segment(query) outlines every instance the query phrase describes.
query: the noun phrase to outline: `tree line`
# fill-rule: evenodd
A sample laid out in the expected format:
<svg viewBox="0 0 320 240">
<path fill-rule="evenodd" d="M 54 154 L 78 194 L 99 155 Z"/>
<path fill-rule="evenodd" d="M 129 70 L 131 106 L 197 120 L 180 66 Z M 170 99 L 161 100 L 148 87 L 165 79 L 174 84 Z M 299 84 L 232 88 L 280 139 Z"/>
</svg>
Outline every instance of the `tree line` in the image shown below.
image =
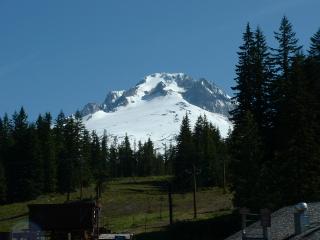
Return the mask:
<svg viewBox="0 0 320 240">
<path fill-rule="evenodd" d="M 108 137 L 106 133 L 99 137 L 95 131 L 90 133 L 84 126 L 80 113 L 76 112 L 73 116 L 66 117 L 62 111 L 54 121 L 50 113 L 40 114 L 35 122 L 29 122 L 27 114 L 22 107 L 19 112 L 15 112 L 10 119 L 6 113 L 0 120 L 0 203 L 9 203 L 34 199 L 40 195 L 57 192 L 67 194 L 68 198 L 70 193 L 80 188 L 95 184 L 96 188 L 106 181 L 113 178 L 142 176 L 161 175 L 174 175 L 174 184 L 177 190 L 189 190 L 192 184 L 192 171 L 195 166 L 199 186 L 224 185 L 223 171 L 225 167 L 226 143 L 220 136 L 219 131 L 207 120 L 206 116 L 200 116 L 192 131 L 188 115 L 183 118 L 176 145 L 165 146 L 162 154 L 158 153 L 155 149 L 153 142 L 149 139 L 145 142 L 131 143 L 127 134 L 121 142 L 115 137 Z"/>
<path fill-rule="evenodd" d="M 234 192 L 234 202 L 236 206 L 244 206 L 256 209 L 267 207 L 272 209 L 302 201 L 320 201 L 320 143 L 319 139 L 320 129 L 320 29 L 311 37 L 309 50 L 304 54 L 292 26 L 287 17 L 283 17 L 279 29 L 273 34 L 278 45 L 272 48 L 268 46 L 262 31 L 259 27 L 253 31 L 248 23 L 243 36 L 243 43 L 240 47 L 238 54 L 238 63 L 236 67 L 236 84 L 234 88 L 236 107 L 231 113 L 234 129 L 228 141 L 228 147 L 231 158 L 230 165 L 232 188 Z"/>
<path fill-rule="evenodd" d="M 62 111 L 53 122 L 50 112 L 40 115 L 35 122 L 29 122 L 27 114 L 23 108 L 18 112 L 14 113 L 10 119 L 6 113 L 0 120 L 0 203 L 8 203 L 33 199 L 42 194 L 57 192 L 69 194 L 77 189 L 94 184 L 98 187 L 109 178 L 136 176 L 143 176 L 164 174 L 166 166 L 162 156 L 156 153 L 153 143 L 150 139 L 144 143 L 139 142 L 136 150 L 132 148 L 127 135 L 119 144 L 117 139 L 108 139 L 107 135 L 99 136 L 94 131 L 90 133 L 84 126 L 79 111 L 74 116 L 66 117 Z"/>
</svg>

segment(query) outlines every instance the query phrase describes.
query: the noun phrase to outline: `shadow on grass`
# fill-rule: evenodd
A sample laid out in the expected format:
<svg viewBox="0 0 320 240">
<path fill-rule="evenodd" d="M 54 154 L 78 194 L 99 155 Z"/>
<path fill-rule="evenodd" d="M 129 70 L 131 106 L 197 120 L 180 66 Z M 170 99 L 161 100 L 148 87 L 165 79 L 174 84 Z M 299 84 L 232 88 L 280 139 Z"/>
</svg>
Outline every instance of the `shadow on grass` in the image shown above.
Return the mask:
<svg viewBox="0 0 320 240">
<path fill-rule="evenodd" d="M 158 180 L 147 180 L 149 181 L 145 181 L 129 182 L 124 182 L 119 184 L 124 185 L 138 185 L 151 186 L 155 187 L 160 191 L 168 191 L 168 181 L 162 180 L 164 181 Z"/>
<path fill-rule="evenodd" d="M 162 231 L 143 233 L 136 235 L 135 238 L 137 240 L 168 240 L 210 240 L 222 240 L 236 232 L 240 230 L 240 220 L 238 214 L 234 213 L 234 214 L 225 215 L 216 217 L 212 219 L 196 221 L 186 221 L 178 222 Z"/>
<path fill-rule="evenodd" d="M 10 220 L 14 220 L 22 217 L 28 216 L 28 213 L 25 213 L 21 214 L 14 216 L 2 218 L 0 218 L 0 222 L 5 222 Z"/>
</svg>

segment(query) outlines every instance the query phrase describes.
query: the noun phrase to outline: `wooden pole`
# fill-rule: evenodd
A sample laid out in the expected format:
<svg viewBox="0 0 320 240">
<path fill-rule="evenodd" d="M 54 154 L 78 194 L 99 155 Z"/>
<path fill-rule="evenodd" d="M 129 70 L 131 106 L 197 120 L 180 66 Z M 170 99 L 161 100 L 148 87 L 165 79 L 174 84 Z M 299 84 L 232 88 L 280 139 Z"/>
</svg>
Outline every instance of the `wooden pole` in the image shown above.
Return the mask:
<svg viewBox="0 0 320 240">
<path fill-rule="evenodd" d="M 223 188 L 225 194 L 226 192 L 226 168 L 225 161 L 225 157 L 222 159 L 224 159 L 223 162 Z"/>
<path fill-rule="evenodd" d="M 168 193 L 169 209 L 169 217 L 170 225 L 174 224 L 173 223 L 173 215 L 172 200 L 172 188 L 171 183 L 169 183 L 168 188 Z"/>
<path fill-rule="evenodd" d="M 82 181 L 81 179 L 80 188 L 80 200 L 82 200 L 83 196 L 83 186 Z"/>
<path fill-rule="evenodd" d="M 83 196 L 83 181 L 82 174 L 83 176 L 82 172 L 83 174 L 83 169 L 82 158 L 80 158 L 80 200 L 82 200 Z"/>
<path fill-rule="evenodd" d="M 160 214 L 159 217 L 161 221 L 162 219 L 162 205 L 163 197 L 160 197 Z"/>
<path fill-rule="evenodd" d="M 193 166 L 193 201 L 194 215 L 194 219 L 198 218 L 197 217 L 197 211 L 196 196 L 197 187 L 196 180 L 196 169 L 194 164 Z"/>
<path fill-rule="evenodd" d="M 68 190 L 67 195 L 67 201 L 70 201 L 70 190 Z"/>
<path fill-rule="evenodd" d="M 96 192 L 96 200 L 99 200 L 99 187 L 100 187 L 98 182 L 96 182 L 96 190 L 95 188 Z"/>
</svg>

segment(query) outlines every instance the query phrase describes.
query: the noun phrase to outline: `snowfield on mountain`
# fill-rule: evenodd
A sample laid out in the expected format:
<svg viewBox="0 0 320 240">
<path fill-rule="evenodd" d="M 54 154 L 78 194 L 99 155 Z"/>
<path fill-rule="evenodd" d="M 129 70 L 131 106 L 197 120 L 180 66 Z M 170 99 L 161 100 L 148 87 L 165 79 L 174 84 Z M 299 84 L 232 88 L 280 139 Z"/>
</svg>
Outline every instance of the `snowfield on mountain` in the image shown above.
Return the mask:
<svg viewBox="0 0 320 240">
<path fill-rule="evenodd" d="M 163 150 L 165 145 L 174 144 L 175 138 L 179 132 L 181 122 L 183 117 L 188 114 L 192 127 L 200 115 L 205 115 L 212 124 L 218 128 L 222 137 L 226 137 L 228 133 L 232 128 L 232 124 L 228 119 L 228 112 L 233 109 L 233 104 L 229 96 L 211 82 L 204 79 L 195 80 L 183 73 L 157 73 L 148 76 L 134 87 L 126 91 L 113 91 L 108 94 L 103 104 L 89 103 L 82 109 L 83 121 L 90 131 L 94 130 L 101 136 L 105 130 L 108 135 L 116 137 L 120 140 L 127 134 L 132 141 L 147 141 L 149 137 L 154 143 L 159 152 Z"/>
</svg>

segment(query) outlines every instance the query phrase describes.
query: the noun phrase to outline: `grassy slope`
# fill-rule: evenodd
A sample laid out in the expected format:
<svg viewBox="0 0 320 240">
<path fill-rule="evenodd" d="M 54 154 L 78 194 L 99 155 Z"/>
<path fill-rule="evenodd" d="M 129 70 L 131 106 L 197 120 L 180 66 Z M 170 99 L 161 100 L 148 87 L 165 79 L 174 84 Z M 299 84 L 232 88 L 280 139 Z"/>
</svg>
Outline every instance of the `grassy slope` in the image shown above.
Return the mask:
<svg viewBox="0 0 320 240">
<path fill-rule="evenodd" d="M 137 234 L 147 232 L 157 232 L 163 230 L 168 224 L 168 206 L 166 186 L 167 176 L 159 177 L 131 178 L 116 179 L 108 183 L 101 199 L 102 207 L 102 213 L 101 224 L 115 232 L 132 232 Z M 223 194 L 221 189 L 214 188 L 200 190 L 197 194 L 198 210 L 198 217 L 197 221 L 202 221 L 230 213 L 232 207 L 230 194 Z M 3 219 L 27 213 L 27 204 L 34 203 L 56 203 L 63 202 L 66 198 L 66 196 L 55 194 L 54 195 L 42 196 L 33 201 L 0 206 L 0 219 Z M 173 194 L 174 214 L 174 221 L 178 222 L 193 219 L 193 202 L 192 193 L 186 193 L 184 194 Z M 10 220 L 0 220 L 0 227 L 0 231 L 8 231 L 19 228 L 25 228 L 27 225 L 27 215 Z M 84 192 L 85 197 L 89 197 L 93 195 L 93 188 L 87 188 Z M 73 193 L 70 198 L 75 199 L 80 195 L 77 193 Z"/>
</svg>

